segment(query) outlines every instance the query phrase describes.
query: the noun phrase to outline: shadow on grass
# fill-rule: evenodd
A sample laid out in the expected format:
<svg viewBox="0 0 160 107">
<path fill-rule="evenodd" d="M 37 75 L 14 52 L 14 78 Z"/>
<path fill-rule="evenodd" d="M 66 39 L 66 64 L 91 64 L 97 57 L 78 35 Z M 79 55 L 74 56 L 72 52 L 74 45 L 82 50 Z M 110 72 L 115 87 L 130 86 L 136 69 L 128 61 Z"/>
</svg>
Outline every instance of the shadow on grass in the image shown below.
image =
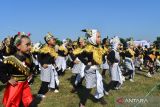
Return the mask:
<svg viewBox="0 0 160 107">
<path fill-rule="evenodd" d="M 30 107 L 38 107 L 38 103 L 39 105 L 42 100 L 42 98 L 36 96 L 38 95 L 34 94 L 33 96 L 34 98 L 31 104 L 30 103 Z"/>
<path fill-rule="evenodd" d="M 158 90 L 160 90 L 160 84 L 158 84 L 157 87 Z"/>
<path fill-rule="evenodd" d="M 76 75 L 72 75 L 71 77 L 66 80 L 70 81 L 70 82 L 73 86 L 76 78 Z"/>
<path fill-rule="evenodd" d="M 136 72 L 136 75 L 141 75 L 139 76 L 147 77 L 147 73 L 142 72 L 144 73 L 140 72 Z M 149 77 L 148 76 L 148 78 L 149 78 Z"/>
<path fill-rule="evenodd" d="M 88 93 L 88 91 L 86 90 L 88 90 L 84 85 L 80 84 L 81 85 L 77 85 L 79 86 L 74 89 L 77 90 L 73 93 L 76 93 L 78 96 L 81 102 L 82 101 L 83 101 Z M 95 103 L 99 102 L 99 100 L 95 99 L 95 98 L 93 94 L 92 95 L 90 91 L 87 101 L 89 99 Z M 74 88 L 74 84 L 76 76 L 71 76 L 73 77 L 66 79 L 70 81 L 70 82 L 73 86 Z M 104 80 L 103 82 L 104 84 L 104 88 L 107 88 L 108 86 L 108 85 Z M 93 90 L 92 88 L 91 90 Z M 83 80 L 84 80 L 84 79 L 83 78 Z"/>
<path fill-rule="evenodd" d="M 105 91 L 107 91 L 109 88 L 109 83 L 105 83 L 107 82 L 104 80 L 103 81 L 103 86 Z"/>
<path fill-rule="evenodd" d="M 135 71 L 138 72 L 147 72 L 148 68 L 142 68 L 142 71 L 140 68 L 136 67 L 135 66 Z"/>
<path fill-rule="evenodd" d="M 34 94 L 33 96 L 33 100 L 29 106 L 30 107 L 38 107 L 38 105 L 42 100 L 42 98 L 38 97 Z M 24 107 L 23 103 L 21 101 L 20 106 L 20 107 Z"/>
<path fill-rule="evenodd" d="M 77 93 L 80 100 L 81 101 L 83 101 L 86 96 L 86 95 L 88 92 L 85 86 L 79 86 L 81 87 L 77 88 Z M 89 99 L 94 102 L 97 103 L 99 101 L 97 100 L 96 100 L 93 94 L 89 93 L 89 95 L 87 101 Z"/>
</svg>

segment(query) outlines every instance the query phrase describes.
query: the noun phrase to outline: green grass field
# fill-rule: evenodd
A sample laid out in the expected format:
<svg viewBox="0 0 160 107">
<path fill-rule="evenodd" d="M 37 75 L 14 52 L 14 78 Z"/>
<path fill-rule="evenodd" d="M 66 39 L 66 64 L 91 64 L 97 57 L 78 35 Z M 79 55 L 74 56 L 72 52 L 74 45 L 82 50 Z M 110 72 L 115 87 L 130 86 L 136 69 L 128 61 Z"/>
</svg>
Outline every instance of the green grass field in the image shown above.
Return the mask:
<svg viewBox="0 0 160 107">
<path fill-rule="evenodd" d="M 115 105 L 115 99 L 116 101 L 117 97 L 132 96 L 139 96 L 141 97 L 146 96 L 146 95 L 155 85 L 156 84 L 160 83 L 160 73 L 157 73 L 151 78 L 146 77 L 146 71 L 143 71 L 136 73 L 135 78 L 133 83 L 127 80 L 125 82 L 123 85 L 121 90 L 112 90 L 109 92 L 109 96 L 105 96 L 104 98 L 106 99 L 108 103 L 105 107 L 114 107 Z M 38 107 L 77 107 L 81 97 L 85 94 L 85 88 L 83 87 L 80 88 L 82 89 L 79 89 L 78 93 L 70 93 L 72 86 L 71 82 L 73 79 L 73 73 L 72 75 L 71 71 L 66 71 L 66 73 L 65 75 L 60 77 L 60 88 L 59 93 L 49 92 L 46 94 L 46 98 L 43 99 L 38 105 Z M 94 95 L 94 91 L 96 90 L 92 90 L 92 94 L 87 101 L 86 107 L 103 107 L 100 103 L 95 101 L 92 95 Z M 31 87 L 33 95 L 36 95 L 39 89 L 41 81 L 40 80 L 39 76 L 40 75 L 36 76 L 34 84 Z M 148 97 L 153 96 L 159 96 L 160 98 L 160 86 L 156 86 L 156 88 L 150 93 Z M 5 86 L 1 84 L 0 85 L 0 100 L 2 100 L 3 96 L 4 88 Z M 106 83 L 110 82 L 109 81 L 109 77 L 107 76 L 105 80 Z"/>
</svg>

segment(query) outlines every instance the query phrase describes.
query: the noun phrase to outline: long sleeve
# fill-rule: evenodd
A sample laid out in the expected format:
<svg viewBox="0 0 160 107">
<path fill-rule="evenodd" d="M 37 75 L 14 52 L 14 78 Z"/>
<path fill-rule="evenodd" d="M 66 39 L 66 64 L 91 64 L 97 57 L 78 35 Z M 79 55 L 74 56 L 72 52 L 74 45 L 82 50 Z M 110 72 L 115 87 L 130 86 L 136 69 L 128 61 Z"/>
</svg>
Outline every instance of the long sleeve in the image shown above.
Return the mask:
<svg viewBox="0 0 160 107">
<path fill-rule="evenodd" d="M 78 57 L 80 61 L 86 65 L 87 65 L 89 57 L 88 59 L 87 55 L 88 56 L 86 53 L 85 51 L 84 53 L 84 50 L 80 48 L 78 48 L 74 50 L 73 51 L 74 60 L 73 58 L 74 61 L 76 57 Z"/>
<path fill-rule="evenodd" d="M 76 56 L 72 53 L 69 54 L 72 60 L 74 61 L 76 58 Z"/>
<path fill-rule="evenodd" d="M 112 64 L 118 62 L 118 58 L 117 60 L 115 56 L 115 51 L 113 50 L 108 54 L 107 58 L 109 62 L 110 60 L 110 64 L 111 62 Z"/>
<path fill-rule="evenodd" d="M 87 65 L 89 61 L 90 63 L 92 58 L 88 58 L 92 56 L 90 54 L 90 56 L 86 54 L 88 53 L 84 52 L 82 53 L 76 56 L 78 56 L 78 57 L 81 61 L 83 63 L 86 65 Z"/>
</svg>

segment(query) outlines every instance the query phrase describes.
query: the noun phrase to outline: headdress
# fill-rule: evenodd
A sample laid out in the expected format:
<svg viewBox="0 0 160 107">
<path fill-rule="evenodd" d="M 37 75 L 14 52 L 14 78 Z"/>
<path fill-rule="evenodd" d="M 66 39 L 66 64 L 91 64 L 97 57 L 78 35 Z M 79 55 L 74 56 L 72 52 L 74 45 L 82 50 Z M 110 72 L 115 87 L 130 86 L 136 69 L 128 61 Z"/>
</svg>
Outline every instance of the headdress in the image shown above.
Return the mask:
<svg viewBox="0 0 160 107">
<path fill-rule="evenodd" d="M 98 30 L 94 29 L 85 29 L 81 31 L 86 32 L 85 36 L 87 37 L 89 43 L 91 43 L 93 45 L 97 45 L 96 40 L 96 38 Z"/>
</svg>

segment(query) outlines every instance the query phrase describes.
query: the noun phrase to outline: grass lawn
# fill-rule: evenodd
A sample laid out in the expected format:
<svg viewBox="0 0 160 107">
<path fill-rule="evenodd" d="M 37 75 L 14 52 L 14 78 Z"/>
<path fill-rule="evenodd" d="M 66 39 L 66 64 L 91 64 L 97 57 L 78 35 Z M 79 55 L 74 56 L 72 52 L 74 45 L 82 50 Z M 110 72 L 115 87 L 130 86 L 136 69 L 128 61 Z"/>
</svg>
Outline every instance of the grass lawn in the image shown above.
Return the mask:
<svg viewBox="0 0 160 107">
<path fill-rule="evenodd" d="M 160 73 L 157 73 L 151 78 L 146 77 L 146 71 L 143 71 L 136 73 L 135 78 L 133 83 L 127 80 L 125 82 L 123 85 L 121 90 L 112 90 L 109 92 L 109 96 L 105 96 L 104 98 L 106 99 L 108 103 L 105 107 L 114 107 L 115 105 L 115 100 L 119 97 L 131 96 L 136 97 L 136 96 L 143 97 L 147 95 L 147 93 L 151 91 L 151 90 L 155 85 L 156 84 L 160 83 Z M 85 87 L 80 87 L 82 88 L 78 90 L 78 93 L 70 93 L 70 92 L 72 88 L 73 74 L 72 75 L 71 71 L 66 71 L 66 73 L 65 75 L 60 77 L 60 88 L 59 93 L 49 92 L 46 94 L 46 98 L 43 99 L 38 105 L 38 107 L 77 107 L 81 97 L 85 94 Z M 95 90 L 92 90 L 92 94 L 87 101 L 86 107 L 103 107 L 99 102 L 97 103 L 93 97 Z M 40 75 L 36 76 L 34 84 L 31 86 L 32 92 L 35 96 L 36 95 L 39 89 L 41 81 L 39 76 Z M 156 86 L 152 92 L 148 95 L 148 97 L 155 96 L 159 96 L 159 101 L 160 99 L 160 86 Z M 5 86 L 0 83 L 0 101 L 2 102 L 3 95 L 4 89 Z M 106 83 L 110 82 L 109 81 L 109 77 L 107 76 L 105 80 Z M 2 107 L 2 104 L 1 105 Z"/>
</svg>

